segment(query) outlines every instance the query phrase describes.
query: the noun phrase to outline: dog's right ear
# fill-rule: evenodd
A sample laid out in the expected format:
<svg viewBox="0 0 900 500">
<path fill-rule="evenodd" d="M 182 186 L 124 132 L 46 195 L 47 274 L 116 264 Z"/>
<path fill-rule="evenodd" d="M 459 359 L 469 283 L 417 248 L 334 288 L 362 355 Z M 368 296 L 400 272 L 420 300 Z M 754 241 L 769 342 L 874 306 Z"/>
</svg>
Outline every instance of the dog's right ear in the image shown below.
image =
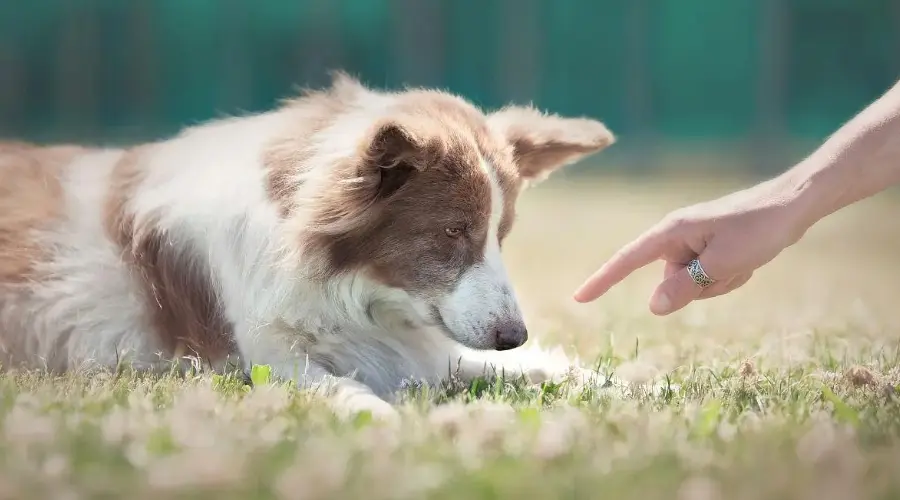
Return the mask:
<svg viewBox="0 0 900 500">
<path fill-rule="evenodd" d="M 552 114 L 546 114 L 530 106 L 509 106 L 488 115 L 488 123 L 503 135 L 511 145 L 521 179 L 531 184 L 540 182 L 556 170 L 606 148 L 615 142 L 615 137 L 603 123 L 594 119 L 565 117 Z"/>
<path fill-rule="evenodd" d="M 413 124 L 391 120 L 387 120 L 376 124 L 365 148 L 362 167 L 365 171 L 360 173 L 362 177 L 371 179 L 377 177 L 378 181 L 375 195 L 376 199 L 387 198 L 398 190 L 416 173 L 422 171 L 439 161 L 445 155 L 445 146 L 434 134 L 429 134 L 427 128 Z"/>
</svg>

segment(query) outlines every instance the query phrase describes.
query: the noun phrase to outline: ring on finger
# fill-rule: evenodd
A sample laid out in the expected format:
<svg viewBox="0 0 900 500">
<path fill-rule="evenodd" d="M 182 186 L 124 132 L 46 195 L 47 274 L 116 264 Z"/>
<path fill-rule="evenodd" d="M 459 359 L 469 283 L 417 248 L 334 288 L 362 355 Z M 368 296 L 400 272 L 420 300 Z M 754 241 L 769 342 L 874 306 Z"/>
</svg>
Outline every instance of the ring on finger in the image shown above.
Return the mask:
<svg viewBox="0 0 900 500">
<path fill-rule="evenodd" d="M 712 285 L 715 281 L 707 275 L 698 259 L 692 259 L 687 267 L 687 270 L 694 283 L 698 285 L 702 290 Z"/>
</svg>

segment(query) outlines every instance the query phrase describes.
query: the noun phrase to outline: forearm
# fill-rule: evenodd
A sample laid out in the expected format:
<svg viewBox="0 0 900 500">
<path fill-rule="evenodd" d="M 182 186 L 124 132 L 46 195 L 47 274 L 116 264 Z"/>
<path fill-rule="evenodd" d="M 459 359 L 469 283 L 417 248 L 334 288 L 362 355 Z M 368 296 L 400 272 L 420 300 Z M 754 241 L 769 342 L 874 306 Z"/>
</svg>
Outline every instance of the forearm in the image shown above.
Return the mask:
<svg viewBox="0 0 900 500">
<path fill-rule="evenodd" d="M 789 186 L 802 224 L 808 228 L 820 219 L 846 206 L 884 190 L 893 185 L 900 183 L 900 81 L 883 95 L 835 132 L 813 153 L 792 169 L 786 172 L 776 180 Z"/>
</svg>

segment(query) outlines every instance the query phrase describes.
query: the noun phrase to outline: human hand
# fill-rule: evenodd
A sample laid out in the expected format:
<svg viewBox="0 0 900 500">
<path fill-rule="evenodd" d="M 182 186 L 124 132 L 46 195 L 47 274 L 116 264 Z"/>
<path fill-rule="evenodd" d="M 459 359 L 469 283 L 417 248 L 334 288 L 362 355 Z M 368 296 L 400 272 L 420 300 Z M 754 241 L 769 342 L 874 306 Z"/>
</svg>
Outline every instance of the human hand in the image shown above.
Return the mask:
<svg viewBox="0 0 900 500">
<path fill-rule="evenodd" d="M 660 259 L 666 262 L 662 281 L 651 296 L 649 308 L 654 314 L 665 315 L 681 309 L 693 301 L 722 295 L 743 286 L 758 268 L 772 260 L 784 249 L 799 240 L 811 224 L 802 207 L 796 189 L 782 182 L 770 181 L 742 191 L 674 211 L 619 251 L 579 287 L 573 296 L 577 302 L 588 302 L 596 299 L 636 270 Z M 699 259 L 704 271 L 715 282 L 706 288 L 699 287 L 688 274 L 686 266 L 694 258 Z"/>
</svg>

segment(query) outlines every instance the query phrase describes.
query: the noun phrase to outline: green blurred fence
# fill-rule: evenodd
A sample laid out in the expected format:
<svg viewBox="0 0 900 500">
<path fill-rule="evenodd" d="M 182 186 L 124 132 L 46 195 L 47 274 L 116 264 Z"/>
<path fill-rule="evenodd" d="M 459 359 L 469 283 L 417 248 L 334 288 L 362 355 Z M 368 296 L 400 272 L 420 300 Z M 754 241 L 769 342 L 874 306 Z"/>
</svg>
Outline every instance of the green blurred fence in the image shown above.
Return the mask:
<svg viewBox="0 0 900 500">
<path fill-rule="evenodd" d="M 605 120 L 622 138 L 622 151 L 646 151 L 672 144 L 745 144 L 749 152 L 773 153 L 794 140 L 818 140 L 900 77 L 900 0 L 264 0 L 0 0 L 0 134 L 43 140 L 131 141 L 167 134 L 181 126 L 224 114 L 265 109 L 297 87 L 324 84 L 329 68 L 345 68 L 374 85 L 394 87 L 407 84 L 447 87 L 482 105 L 494 107 L 511 100 L 530 101 L 554 112 L 591 115 Z"/>
</svg>

